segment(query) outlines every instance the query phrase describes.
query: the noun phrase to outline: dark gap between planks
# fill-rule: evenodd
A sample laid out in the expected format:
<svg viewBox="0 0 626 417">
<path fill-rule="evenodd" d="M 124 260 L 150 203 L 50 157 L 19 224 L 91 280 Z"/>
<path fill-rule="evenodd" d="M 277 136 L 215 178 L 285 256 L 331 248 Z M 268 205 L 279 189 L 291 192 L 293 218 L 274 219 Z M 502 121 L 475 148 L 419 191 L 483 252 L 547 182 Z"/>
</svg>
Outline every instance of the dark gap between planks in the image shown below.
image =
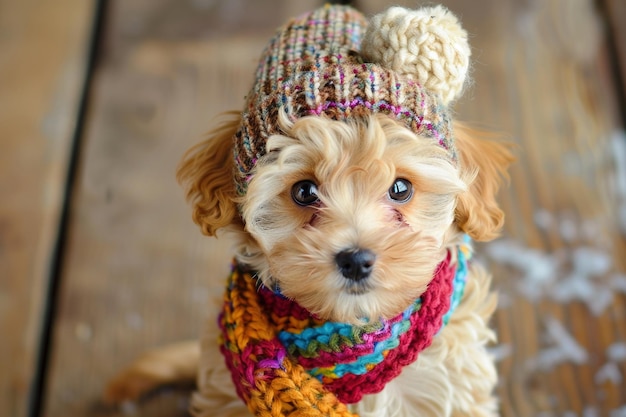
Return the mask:
<svg viewBox="0 0 626 417">
<path fill-rule="evenodd" d="M 598 11 L 606 29 L 604 34 L 608 50 L 610 69 L 613 83 L 617 91 L 616 95 L 619 116 L 622 127 L 626 129 L 626 81 L 623 75 L 626 68 L 621 68 L 622 64 L 620 61 L 620 51 L 616 39 L 619 34 L 616 26 L 618 23 L 616 17 L 611 18 L 611 7 L 608 3 L 612 0 L 598 0 L 596 3 Z"/>
<path fill-rule="evenodd" d="M 53 333 L 57 310 L 59 288 L 63 273 L 63 266 L 71 214 L 71 206 L 77 182 L 78 170 L 81 154 L 81 146 L 84 135 L 93 84 L 94 75 L 102 49 L 103 37 L 109 1 L 105 0 L 94 0 L 95 4 L 92 19 L 90 38 L 87 43 L 87 55 L 83 83 L 77 109 L 76 120 L 71 139 L 63 193 L 55 240 L 52 249 L 45 293 L 43 299 L 44 305 L 42 309 L 35 368 L 28 398 L 28 417 L 41 417 L 45 403 L 45 399 L 51 351 L 53 344 Z"/>
</svg>

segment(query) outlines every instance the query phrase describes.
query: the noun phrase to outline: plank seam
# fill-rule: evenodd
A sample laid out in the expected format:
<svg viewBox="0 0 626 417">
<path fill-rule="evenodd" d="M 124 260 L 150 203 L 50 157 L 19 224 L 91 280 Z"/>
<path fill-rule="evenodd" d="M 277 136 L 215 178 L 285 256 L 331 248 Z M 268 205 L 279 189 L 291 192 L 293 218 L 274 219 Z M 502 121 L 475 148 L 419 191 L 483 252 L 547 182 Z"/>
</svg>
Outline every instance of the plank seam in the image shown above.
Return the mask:
<svg viewBox="0 0 626 417">
<path fill-rule="evenodd" d="M 623 76 L 625 68 L 621 68 L 621 63 L 619 58 L 620 52 L 616 38 L 617 30 L 614 19 L 611 19 L 611 7 L 608 0 L 600 0 L 596 2 L 599 14 L 606 28 L 605 37 L 609 55 L 609 61 L 610 69 L 614 84 L 619 93 L 616 94 L 619 117 L 622 127 L 626 129 L 626 81 Z"/>
<path fill-rule="evenodd" d="M 94 0 L 94 6 L 91 22 L 91 32 L 86 44 L 87 56 L 75 122 L 70 143 L 68 161 L 57 228 L 51 255 L 41 315 L 41 325 L 39 331 L 35 368 L 28 398 L 27 417 L 39 417 L 43 415 L 47 385 L 47 379 L 49 368 L 55 319 L 57 314 L 59 289 L 62 278 L 65 254 L 71 215 L 71 207 L 75 190 L 77 186 L 78 169 L 80 161 L 81 148 L 88 116 L 90 98 L 93 86 L 94 75 L 99 61 L 103 38 L 108 0 Z"/>
</svg>

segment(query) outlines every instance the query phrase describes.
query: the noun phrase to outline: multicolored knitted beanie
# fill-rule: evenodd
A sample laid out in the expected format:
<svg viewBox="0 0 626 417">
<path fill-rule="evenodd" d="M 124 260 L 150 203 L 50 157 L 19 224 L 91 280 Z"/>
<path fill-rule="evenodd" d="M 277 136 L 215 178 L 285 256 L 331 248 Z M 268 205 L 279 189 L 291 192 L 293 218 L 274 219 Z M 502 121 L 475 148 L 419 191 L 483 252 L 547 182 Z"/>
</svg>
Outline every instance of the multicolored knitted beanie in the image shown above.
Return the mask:
<svg viewBox="0 0 626 417">
<path fill-rule="evenodd" d="M 400 121 L 417 134 L 437 140 L 441 146 L 448 150 L 452 160 L 456 157 L 447 105 L 461 94 L 468 69 L 470 52 L 466 34 L 455 16 L 442 6 L 411 10 L 396 6 L 372 18 L 369 24 L 360 13 L 347 6 L 326 6 L 293 20 L 279 30 L 264 51 L 257 69 L 253 87 L 248 96 L 242 119 L 242 124 L 235 137 L 234 155 L 237 169 L 235 179 L 239 195 L 245 194 L 252 170 L 257 160 L 266 153 L 266 142 L 271 135 L 279 133 L 278 116 L 282 111 L 293 121 L 304 116 L 315 115 L 341 120 L 377 113 L 384 113 Z"/>
</svg>

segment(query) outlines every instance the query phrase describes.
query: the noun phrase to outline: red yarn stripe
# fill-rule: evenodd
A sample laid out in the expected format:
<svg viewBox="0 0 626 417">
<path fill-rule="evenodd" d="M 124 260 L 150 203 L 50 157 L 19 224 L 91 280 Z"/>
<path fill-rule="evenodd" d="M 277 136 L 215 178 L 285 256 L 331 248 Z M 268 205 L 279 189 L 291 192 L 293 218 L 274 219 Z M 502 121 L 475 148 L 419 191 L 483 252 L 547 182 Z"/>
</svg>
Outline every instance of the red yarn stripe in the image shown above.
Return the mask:
<svg viewBox="0 0 626 417">
<path fill-rule="evenodd" d="M 346 374 L 341 378 L 325 382 L 325 387 L 335 394 L 344 403 L 356 403 L 366 394 L 371 394 L 380 392 L 388 382 L 399 375 L 403 367 L 412 363 L 417 359 L 418 353 L 430 346 L 433 338 L 441 328 L 443 317 L 449 308 L 450 304 L 455 268 L 450 265 L 449 256 L 438 269 L 426 292 L 422 295 L 422 308 L 411 317 L 411 330 L 401 335 L 399 348 L 390 350 L 386 358 L 364 375 Z"/>
</svg>

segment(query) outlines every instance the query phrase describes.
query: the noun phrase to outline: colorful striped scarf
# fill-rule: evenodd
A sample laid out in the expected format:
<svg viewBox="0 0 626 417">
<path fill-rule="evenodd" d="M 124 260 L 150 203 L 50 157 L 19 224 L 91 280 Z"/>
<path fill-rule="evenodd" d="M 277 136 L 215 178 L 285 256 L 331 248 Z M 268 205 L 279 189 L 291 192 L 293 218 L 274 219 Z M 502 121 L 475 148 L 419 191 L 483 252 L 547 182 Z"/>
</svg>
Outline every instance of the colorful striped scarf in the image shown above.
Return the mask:
<svg viewBox="0 0 626 417">
<path fill-rule="evenodd" d="M 364 395 L 380 392 L 389 381 L 399 375 L 403 367 L 414 362 L 420 352 L 430 345 L 433 338 L 447 322 L 462 298 L 467 275 L 467 264 L 470 256 L 469 245 L 460 245 L 457 250 L 456 262 L 452 262 L 450 252 L 438 267 L 425 293 L 403 312 L 392 319 L 373 322 L 360 326 L 321 320 L 296 303 L 260 284 L 253 273 L 235 264 L 228 281 L 223 312 L 219 319 L 221 333 L 221 350 L 232 375 L 238 394 L 255 416 L 350 416 L 346 404 L 358 402 Z"/>
</svg>

